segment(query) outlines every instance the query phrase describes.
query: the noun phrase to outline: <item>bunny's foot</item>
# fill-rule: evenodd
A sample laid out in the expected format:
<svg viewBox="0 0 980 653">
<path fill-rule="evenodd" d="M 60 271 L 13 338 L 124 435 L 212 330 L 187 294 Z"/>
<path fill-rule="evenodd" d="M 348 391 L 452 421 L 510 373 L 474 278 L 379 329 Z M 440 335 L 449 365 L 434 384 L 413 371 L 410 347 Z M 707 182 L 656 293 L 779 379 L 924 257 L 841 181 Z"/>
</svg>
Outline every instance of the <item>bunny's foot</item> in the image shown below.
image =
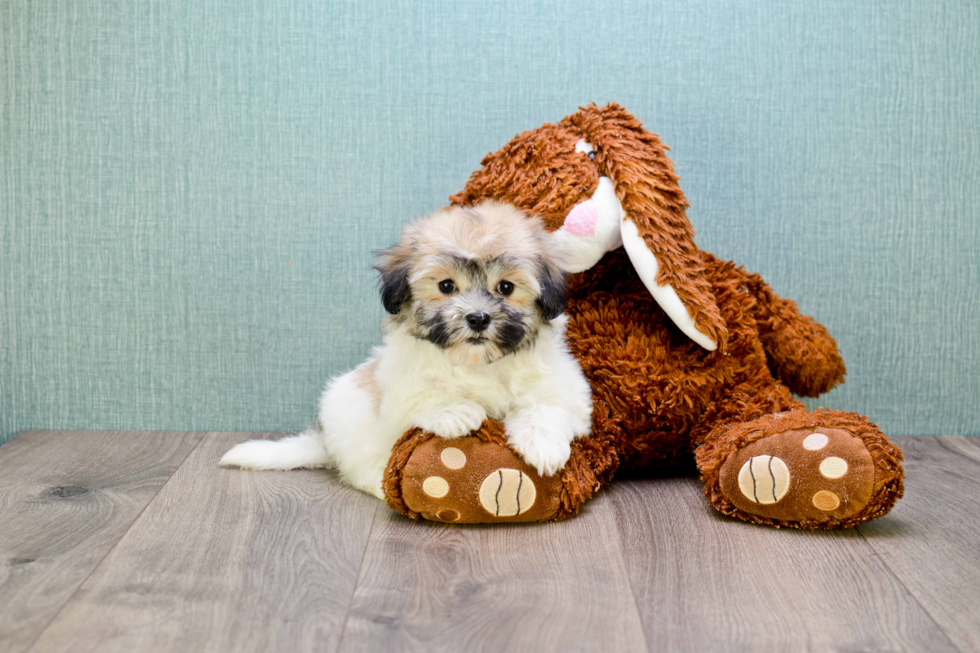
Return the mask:
<svg viewBox="0 0 980 653">
<path fill-rule="evenodd" d="M 722 512 L 751 522 L 806 529 L 847 528 L 886 514 L 903 493 L 902 452 L 887 440 L 873 423 L 856 414 L 833 411 L 810 412 L 803 410 L 794 410 L 717 428 L 696 451 L 707 495 L 714 506 Z"/>
<path fill-rule="evenodd" d="M 464 437 L 444 439 L 416 428 L 408 432 L 395 446 L 385 474 L 383 486 L 388 505 L 395 510 L 416 519 L 458 524 L 557 521 L 574 515 L 587 500 L 610 480 L 618 464 L 618 457 L 607 441 L 600 438 L 586 437 L 571 443 L 571 456 L 565 466 L 552 475 L 541 475 L 507 444 L 502 423 L 488 419 L 479 429 Z"/>
</svg>

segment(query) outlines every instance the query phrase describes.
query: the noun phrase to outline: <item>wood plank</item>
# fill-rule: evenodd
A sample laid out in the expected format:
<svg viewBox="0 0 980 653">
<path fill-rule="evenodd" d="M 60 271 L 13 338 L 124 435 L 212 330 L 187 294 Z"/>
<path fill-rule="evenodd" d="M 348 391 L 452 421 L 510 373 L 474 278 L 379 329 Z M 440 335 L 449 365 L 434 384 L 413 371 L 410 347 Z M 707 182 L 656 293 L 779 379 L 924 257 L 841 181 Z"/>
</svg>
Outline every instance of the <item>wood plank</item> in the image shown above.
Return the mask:
<svg viewBox="0 0 980 653">
<path fill-rule="evenodd" d="M 955 650 L 950 641 L 896 578 L 857 531 L 809 532 L 752 525 L 723 516 L 710 507 L 694 477 L 622 481 L 609 488 L 610 499 L 616 509 L 627 568 L 651 650 L 689 651 L 768 650 Z"/>
<path fill-rule="evenodd" d="M 883 563 L 896 575 L 932 618 L 962 651 L 980 651 L 980 506 L 980 439 L 960 436 L 896 438 L 906 457 L 906 494 L 895 509 L 893 519 L 883 519 L 860 526 L 859 530 Z"/>
<path fill-rule="evenodd" d="M 364 563 L 344 635 L 342 650 L 420 650 L 427 651 L 578 650 L 647 651 L 626 575 L 610 504 L 600 495 L 577 517 L 560 523 L 486 526 L 451 526 L 413 521 L 389 511 L 379 514 Z"/>
<path fill-rule="evenodd" d="M 339 484 L 332 471 L 312 470 L 285 472 L 247 472 L 217 468 L 219 457 L 233 445 L 256 435 L 209 433 L 120 542 L 36 642 L 35 651 L 165 651 L 330 650 L 337 645 L 375 513 L 381 504 L 378 500 Z"/>
<path fill-rule="evenodd" d="M 204 433 L 151 433 L 108 431 L 31 431 L 21 433 L 0 448 L 0 632 L 0 651 L 25 651 L 129 528 L 200 440 Z"/>
<path fill-rule="evenodd" d="M 694 478 L 620 480 L 587 507 L 580 517 L 558 524 L 491 527 L 455 527 L 408 521 L 367 496 L 342 486 L 330 472 L 248 473 L 215 468 L 221 453 L 250 434 L 83 432 L 29 432 L 0 448 L 0 651 L 24 651 L 40 632 L 32 651 L 347 649 L 454 650 L 547 647 L 596 650 L 870 649 L 943 651 L 980 649 L 980 517 L 980 441 L 958 437 L 898 439 L 907 456 L 907 495 L 889 516 L 851 531 L 811 533 L 757 527 L 719 516 L 705 501 Z"/>
</svg>

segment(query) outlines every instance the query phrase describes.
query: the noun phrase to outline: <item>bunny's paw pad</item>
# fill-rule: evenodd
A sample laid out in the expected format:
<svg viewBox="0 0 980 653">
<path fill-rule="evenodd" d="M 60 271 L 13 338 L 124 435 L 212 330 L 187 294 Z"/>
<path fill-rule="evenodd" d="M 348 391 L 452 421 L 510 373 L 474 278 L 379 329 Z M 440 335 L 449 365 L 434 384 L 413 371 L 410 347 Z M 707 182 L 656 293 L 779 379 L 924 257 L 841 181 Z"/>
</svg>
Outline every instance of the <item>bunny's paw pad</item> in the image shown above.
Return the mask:
<svg viewBox="0 0 980 653">
<path fill-rule="evenodd" d="M 845 519 L 861 511 L 870 501 L 874 490 L 875 468 L 872 458 L 862 439 L 842 429 L 817 427 L 810 429 L 796 429 L 763 437 L 734 452 L 720 468 L 720 490 L 736 508 L 750 514 L 781 521 L 796 522 L 807 520 L 822 522 Z"/>
<path fill-rule="evenodd" d="M 560 475 L 542 477 L 509 448 L 503 445 L 485 442 L 476 437 L 467 436 L 450 440 L 434 437 L 421 444 L 411 455 L 401 475 L 401 493 L 406 506 L 426 520 L 450 523 L 484 523 L 546 521 L 554 517 L 559 509 Z"/>
</svg>

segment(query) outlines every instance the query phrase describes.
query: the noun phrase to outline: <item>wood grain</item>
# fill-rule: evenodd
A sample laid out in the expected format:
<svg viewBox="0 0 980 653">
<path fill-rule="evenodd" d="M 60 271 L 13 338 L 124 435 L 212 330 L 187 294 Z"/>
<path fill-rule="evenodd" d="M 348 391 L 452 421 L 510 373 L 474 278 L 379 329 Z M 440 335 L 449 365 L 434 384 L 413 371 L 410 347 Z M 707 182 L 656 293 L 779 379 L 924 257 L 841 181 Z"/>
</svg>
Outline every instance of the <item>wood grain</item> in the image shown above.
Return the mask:
<svg viewBox="0 0 980 653">
<path fill-rule="evenodd" d="M 458 527 L 413 521 L 391 512 L 380 514 L 368 549 L 340 650 L 427 651 L 577 650 L 647 651 L 623 562 L 610 503 L 600 496 L 577 518 L 560 523 Z"/>
<path fill-rule="evenodd" d="M 750 525 L 722 516 L 711 508 L 701 493 L 701 484 L 691 478 L 634 480 L 613 485 L 608 493 L 616 509 L 626 564 L 651 650 L 691 651 L 842 650 L 955 650 L 947 637 L 892 574 L 857 531 L 807 532 Z"/>
<path fill-rule="evenodd" d="M 980 442 L 977 438 L 944 436 L 938 437 L 896 438 L 906 457 L 906 495 L 894 512 L 894 517 L 862 525 L 859 530 L 884 565 L 897 576 L 930 616 L 962 651 L 980 651 L 980 498 Z"/>
<path fill-rule="evenodd" d="M 78 432 L 32 431 L 22 433 L 0 448 L 0 632 L 0 650 L 12 652 L 25 650 L 114 546 L 200 440 L 201 433 Z"/>
<path fill-rule="evenodd" d="M 33 651 L 270 651 L 330 650 L 336 648 L 375 513 L 381 504 L 373 498 L 340 485 L 331 472 L 316 470 L 285 472 L 247 472 L 217 468 L 218 459 L 230 447 L 254 434 L 208 434 L 98 569 L 39 638 Z"/>
<path fill-rule="evenodd" d="M 580 516 L 559 524 L 459 527 L 407 520 L 366 495 L 344 487 L 329 471 L 243 472 L 216 468 L 221 453 L 250 434 L 86 432 L 25 432 L 0 450 L 0 651 L 377 650 L 691 650 L 980 650 L 980 515 L 980 441 L 958 437 L 898 439 L 907 456 L 907 494 L 889 516 L 846 532 L 802 532 L 753 526 L 721 516 L 708 506 L 695 478 L 621 479 L 588 505 Z"/>
</svg>

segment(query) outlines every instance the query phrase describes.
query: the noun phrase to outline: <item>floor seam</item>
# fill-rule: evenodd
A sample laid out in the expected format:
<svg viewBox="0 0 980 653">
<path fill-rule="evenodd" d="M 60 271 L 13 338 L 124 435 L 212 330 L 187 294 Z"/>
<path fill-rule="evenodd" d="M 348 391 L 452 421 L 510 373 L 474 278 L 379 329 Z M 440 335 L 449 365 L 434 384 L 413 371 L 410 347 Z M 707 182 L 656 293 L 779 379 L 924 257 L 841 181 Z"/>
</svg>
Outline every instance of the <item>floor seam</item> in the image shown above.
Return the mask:
<svg viewBox="0 0 980 653">
<path fill-rule="evenodd" d="M 619 512 L 608 488 L 606 488 L 606 499 L 608 503 L 612 504 L 611 513 L 614 520 L 620 556 L 620 561 L 623 572 L 629 586 L 639 630 L 643 640 L 645 650 L 650 651 L 650 644 L 640 609 L 636 590 L 631 575 L 627 566 L 626 555 L 623 546 L 623 539 L 621 531 L 619 527 Z"/>
<path fill-rule="evenodd" d="M 369 529 L 354 585 L 352 589 L 346 612 L 343 620 L 336 650 L 339 652 L 342 648 L 348 622 L 359 585 L 364 572 L 364 563 L 366 559 L 366 554 L 370 544 L 377 518 L 381 508 L 379 499 L 379 503 L 373 516 L 371 525 Z"/>
<path fill-rule="evenodd" d="M 52 617 L 24 649 L 25 653 L 30 653 L 34 648 L 37 642 L 50 627 L 60 616 L 80 591 L 87 581 L 91 578 L 144 514 L 151 504 L 155 502 L 164 489 L 172 482 L 173 478 L 187 460 L 201 445 L 213 432 L 205 432 L 198 441 L 188 452 L 175 468 L 166 482 L 162 484 L 158 490 L 134 518 L 126 529 L 93 567 L 91 571 L 81 581 L 76 588 Z"/>
</svg>

